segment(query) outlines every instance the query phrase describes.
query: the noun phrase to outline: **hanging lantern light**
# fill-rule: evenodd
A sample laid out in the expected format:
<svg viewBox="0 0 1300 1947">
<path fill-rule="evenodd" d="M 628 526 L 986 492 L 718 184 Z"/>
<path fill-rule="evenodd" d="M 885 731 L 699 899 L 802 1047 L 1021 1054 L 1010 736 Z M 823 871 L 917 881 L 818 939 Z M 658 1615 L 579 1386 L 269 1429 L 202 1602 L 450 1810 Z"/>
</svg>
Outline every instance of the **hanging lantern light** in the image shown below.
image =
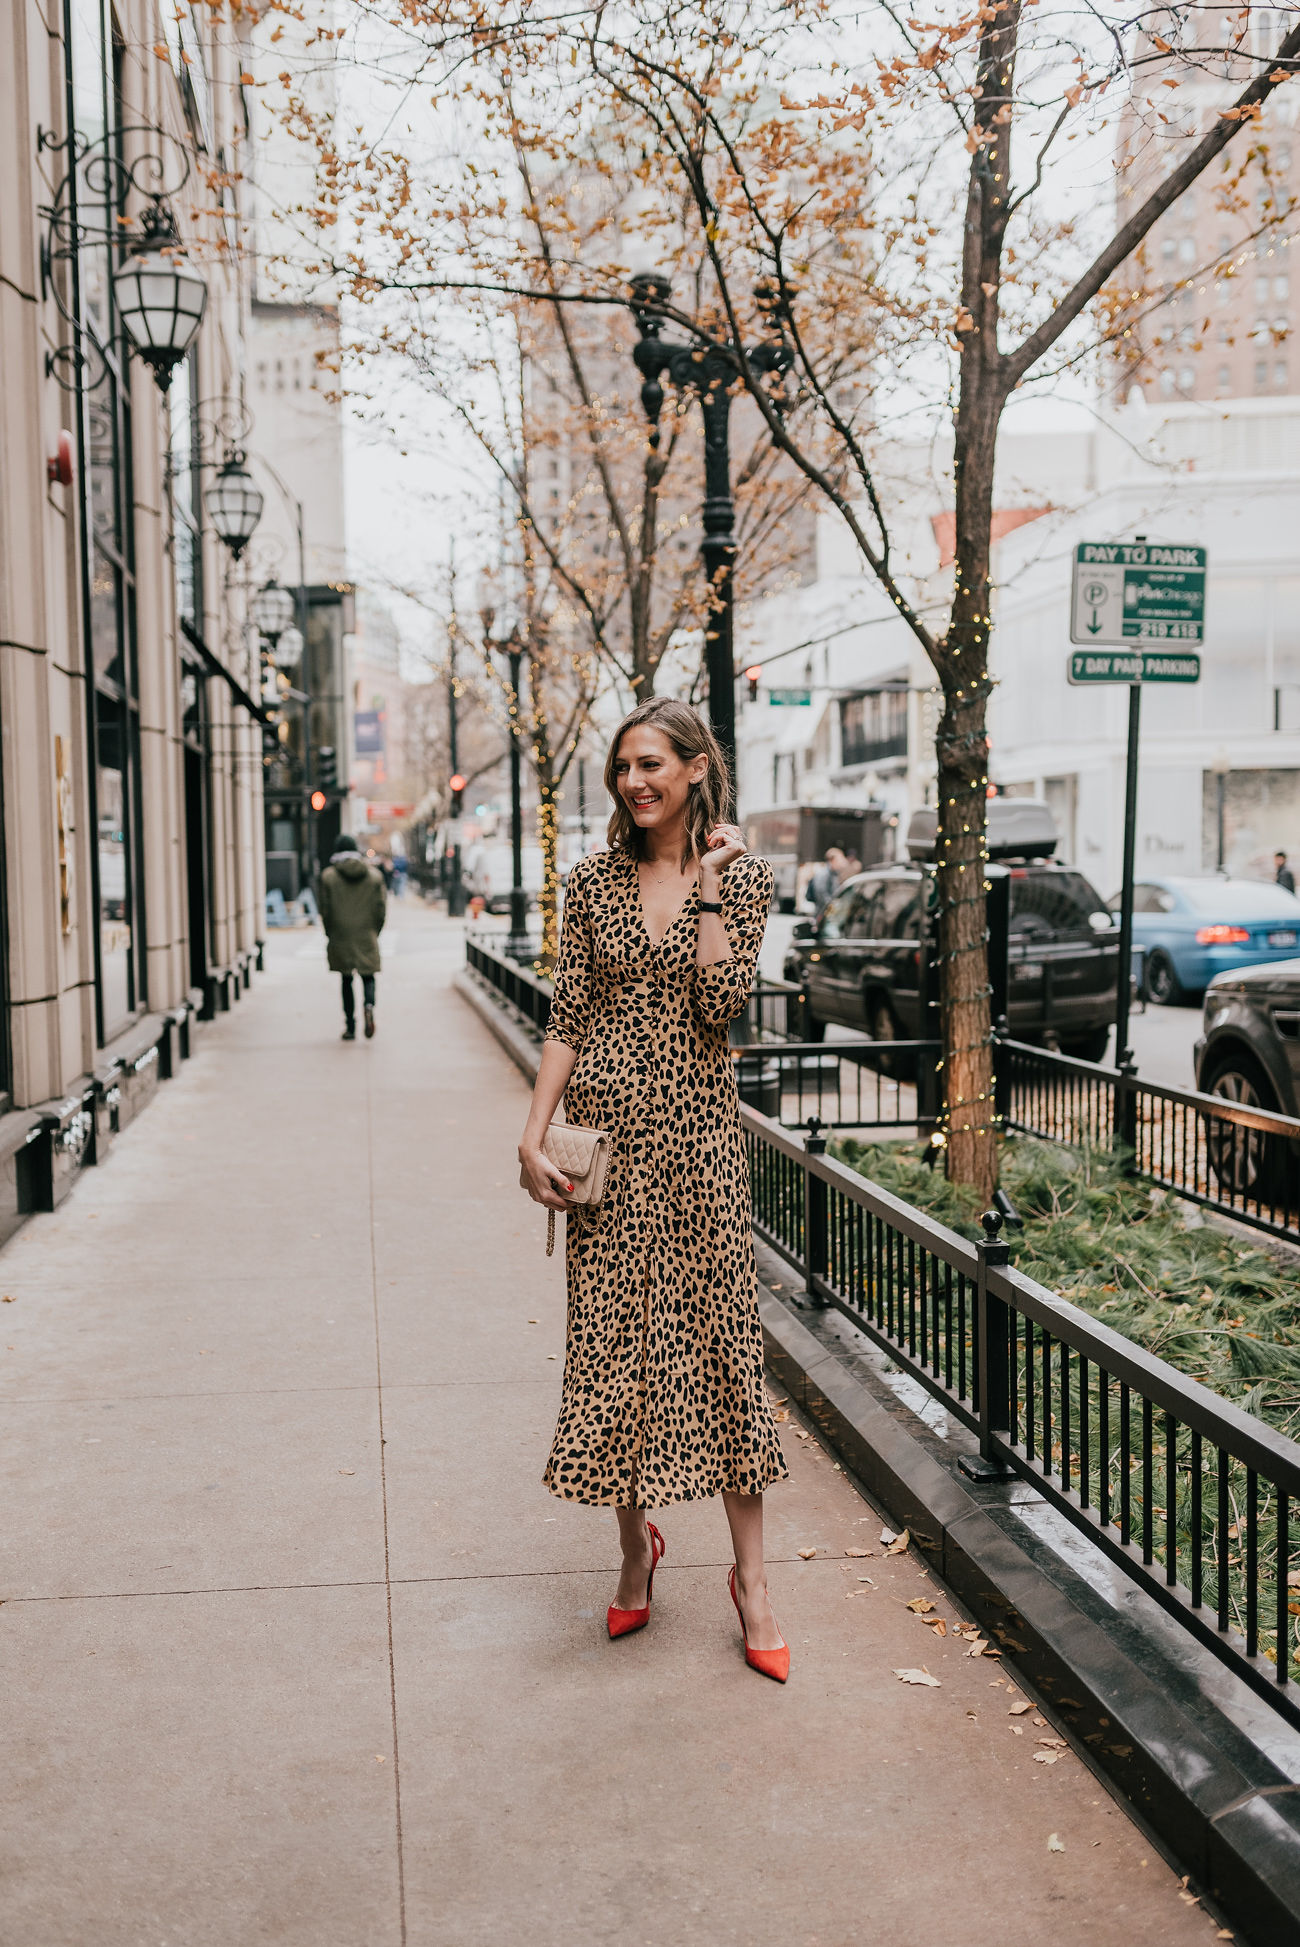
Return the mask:
<svg viewBox="0 0 1300 1947">
<path fill-rule="evenodd" d="M 143 212 L 139 235 L 132 240 L 130 255 L 113 276 L 115 306 L 122 325 L 141 358 L 151 366 L 160 391 L 167 392 L 174 369 L 195 339 L 205 312 L 208 293 L 204 278 L 185 261 L 170 207 L 159 197 Z"/>
<path fill-rule="evenodd" d="M 219 472 L 204 492 L 204 506 L 212 526 L 235 560 L 239 559 L 260 519 L 265 498 L 247 469 L 243 453 L 231 448 Z"/>
<path fill-rule="evenodd" d="M 290 626 L 283 631 L 274 652 L 275 660 L 278 667 L 287 673 L 295 669 L 301 661 L 304 643 L 302 632 L 295 626 Z"/>
<path fill-rule="evenodd" d="M 289 590 L 273 582 L 268 582 L 253 597 L 249 607 L 250 619 L 259 633 L 274 645 L 293 620 L 295 609 L 294 597 Z"/>
</svg>

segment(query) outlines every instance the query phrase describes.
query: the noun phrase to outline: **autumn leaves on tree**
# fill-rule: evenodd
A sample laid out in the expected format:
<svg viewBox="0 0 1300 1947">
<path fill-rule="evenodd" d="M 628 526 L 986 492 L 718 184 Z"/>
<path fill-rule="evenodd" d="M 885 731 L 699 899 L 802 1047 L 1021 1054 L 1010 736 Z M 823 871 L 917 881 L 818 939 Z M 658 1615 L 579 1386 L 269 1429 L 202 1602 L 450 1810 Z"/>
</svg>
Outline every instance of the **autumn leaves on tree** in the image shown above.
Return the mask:
<svg viewBox="0 0 1300 1947">
<path fill-rule="evenodd" d="M 748 418 L 737 486 L 748 528 L 739 599 L 795 570 L 800 551 L 790 532 L 803 506 L 829 509 L 845 528 L 865 570 L 929 659 L 941 697 L 936 744 L 938 919 L 951 1174 L 989 1194 L 997 1180 L 984 898 L 995 468 L 1001 416 L 1017 391 L 1100 357 L 1113 378 L 1175 291 L 1144 276 L 1146 239 L 1201 178 L 1240 236 L 1278 229 L 1294 204 L 1269 167 L 1270 102 L 1296 72 L 1300 23 L 1266 8 L 1113 10 L 1001 0 L 924 19 L 846 0 L 623 0 L 622 6 L 375 0 L 363 16 L 387 75 L 409 91 L 384 140 L 299 121 L 317 147 L 316 197 L 302 211 L 302 237 L 322 276 L 345 283 L 359 342 L 411 361 L 490 453 L 502 479 L 514 549 L 546 566 L 548 630 L 631 696 L 652 690 L 665 656 L 708 603 L 695 563 L 699 434 L 682 399 L 656 452 L 647 446 L 629 354 L 631 277 L 651 269 L 672 279 L 664 318 L 700 347 L 725 351 Z M 944 613 L 936 619 L 900 546 L 879 460 L 905 421 L 950 439 L 955 551 Z M 788 354 L 777 374 L 745 353 L 776 328 Z M 441 138 L 416 159 L 417 97 Z M 484 380 L 505 361 L 520 380 L 510 398 Z M 1230 267 L 1228 257 L 1195 268 L 1203 282 Z"/>
</svg>

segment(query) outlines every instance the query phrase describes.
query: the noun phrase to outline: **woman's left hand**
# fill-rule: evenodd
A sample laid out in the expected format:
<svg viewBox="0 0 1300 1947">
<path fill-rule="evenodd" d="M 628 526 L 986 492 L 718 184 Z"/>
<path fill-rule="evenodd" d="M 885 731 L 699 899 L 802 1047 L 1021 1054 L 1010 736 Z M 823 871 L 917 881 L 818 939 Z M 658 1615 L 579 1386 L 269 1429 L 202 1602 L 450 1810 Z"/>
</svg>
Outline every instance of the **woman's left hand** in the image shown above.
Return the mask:
<svg viewBox="0 0 1300 1947">
<path fill-rule="evenodd" d="M 707 849 L 701 862 L 702 870 L 720 875 L 724 872 L 740 857 L 746 855 L 747 847 L 743 834 L 738 826 L 727 824 L 720 824 L 712 829 L 707 838 Z"/>
</svg>

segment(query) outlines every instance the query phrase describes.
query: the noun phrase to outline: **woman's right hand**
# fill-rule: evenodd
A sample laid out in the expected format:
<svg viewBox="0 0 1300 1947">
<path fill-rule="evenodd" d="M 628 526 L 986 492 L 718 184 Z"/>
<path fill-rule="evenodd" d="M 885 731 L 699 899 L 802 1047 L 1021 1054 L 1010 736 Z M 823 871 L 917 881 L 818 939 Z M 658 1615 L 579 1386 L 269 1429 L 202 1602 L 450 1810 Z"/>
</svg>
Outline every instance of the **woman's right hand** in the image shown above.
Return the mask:
<svg viewBox="0 0 1300 1947">
<path fill-rule="evenodd" d="M 521 1143 L 518 1152 L 520 1162 L 528 1179 L 528 1189 L 532 1200 L 550 1209 L 563 1212 L 571 1207 L 569 1197 L 564 1192 L 572 1192 L 573 1185 L 563 1172 L 546 1157 L 540 1146 L 527 1146 Z"/>
</svg>

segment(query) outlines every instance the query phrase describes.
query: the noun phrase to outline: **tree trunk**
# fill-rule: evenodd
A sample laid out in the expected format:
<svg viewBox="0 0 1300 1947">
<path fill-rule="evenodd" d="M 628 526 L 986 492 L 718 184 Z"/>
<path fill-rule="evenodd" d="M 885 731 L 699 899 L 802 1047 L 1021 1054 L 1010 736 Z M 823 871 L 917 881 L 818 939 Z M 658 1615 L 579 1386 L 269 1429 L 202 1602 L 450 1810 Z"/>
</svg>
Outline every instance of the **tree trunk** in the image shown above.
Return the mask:
<svg viewBox="0 0 1300 1947">
<path fill-rule="evenodd" d="M 948 630 L 938 649 L 937 665 L 944 701 L 936 747 L 938 796 L 937 879 L 945 1074 L 948 1111 L 948 1173 L 953 1180 L 972 1186 L 986 1202 L 997 1182 L 985 885 L 990 615 L 990 559 L 996 437 L 1008 384 L 997 345 L 999 284 L 1010 175 L 1011 92 L 1020 12 L 1019 0 L 987 12 L 981 33 L 976 133 L 981 140 L 971 159 L 963 248 L 962 305 L 956 324 L 961 358 L 954 445 L 955 511 L 954 597 Z"/>
</svg>

